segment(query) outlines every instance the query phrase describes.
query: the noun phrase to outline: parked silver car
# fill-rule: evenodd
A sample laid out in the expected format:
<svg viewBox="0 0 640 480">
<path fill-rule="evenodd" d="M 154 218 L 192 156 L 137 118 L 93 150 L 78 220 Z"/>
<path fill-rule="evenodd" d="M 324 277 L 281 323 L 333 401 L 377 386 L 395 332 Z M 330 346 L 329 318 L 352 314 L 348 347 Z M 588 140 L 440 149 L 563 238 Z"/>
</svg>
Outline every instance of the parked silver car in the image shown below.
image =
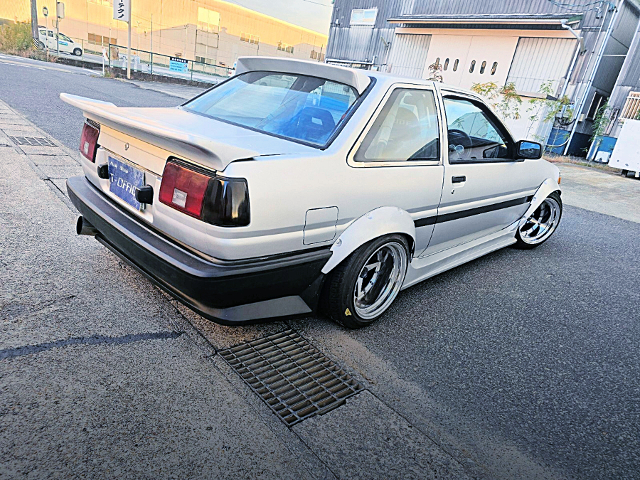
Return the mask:
<svg viewBox="0 0 640 480">
<path fill-rule="evenodd" d="M 515 142 L 505 127 L 476 94 L 437 83 L 296 60 L 256 57 L 239 58 L 236 75 L 177 108 L 119 108 L 112 104 L 65 94 L 61 99 L 81 109 L 86 117 L 80 148 L 85 176 L 68 179 L 69 197 L 80 212 L 78 233 L 91 235 L 167 291 L 205 317 L 223 324 L 239 324 L 268 318 L 309 313 L 318 307 L 339 323 L 352 328 L 368 325 L 387 311 L 400 290 L 509 244 L 528 249 L 545 242 L 558 226 L 562 212 L 558 168 L 541 159 L 541 145 L 527 141 Z"/>
</svg>

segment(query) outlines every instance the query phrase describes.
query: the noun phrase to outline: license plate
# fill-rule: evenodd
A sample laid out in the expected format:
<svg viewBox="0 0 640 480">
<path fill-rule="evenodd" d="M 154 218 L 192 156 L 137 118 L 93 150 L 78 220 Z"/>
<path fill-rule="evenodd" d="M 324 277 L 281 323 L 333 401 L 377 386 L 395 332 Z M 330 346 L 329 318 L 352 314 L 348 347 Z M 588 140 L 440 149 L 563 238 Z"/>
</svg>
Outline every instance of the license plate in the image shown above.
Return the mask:
<svg viewBox="0 0 640 480">
<path fill-rule="evenodd" d="M 128 164 L 109 156 L 108 161 L 108 169 L 110 181 L 110 191 L 135 208 L 141 210 L 141 204 L 136 200 L 135 195 L 136 187 L 140 187 L 144 186 L 144 172 L 135 168 Z"/>
</svg>

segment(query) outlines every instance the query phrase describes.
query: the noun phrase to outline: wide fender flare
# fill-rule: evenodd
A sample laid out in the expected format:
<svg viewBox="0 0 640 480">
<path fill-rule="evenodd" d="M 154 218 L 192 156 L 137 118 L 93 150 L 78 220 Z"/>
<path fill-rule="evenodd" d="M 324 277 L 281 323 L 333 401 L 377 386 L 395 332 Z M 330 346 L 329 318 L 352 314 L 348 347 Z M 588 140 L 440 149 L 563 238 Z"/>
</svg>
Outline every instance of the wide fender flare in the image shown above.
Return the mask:
<svg viewBox="0 0 640 480">
<path fill-rule="evenodd" d="M 384 235 L 393 234 L 406 234 L 412 239 L 412 245 L 415 245 L 416 234 L 414 221 L 408 212 L 397 207 L 386 206 L 377 208 L 360 217 L 350 224 L 331 247 L 332 255 L 321 271 L 324 275 L 331 271 L 358 248 L 368 242 Z"/>
<path fill-rule="evenodd" d="M 529 207 L 518 223 L 521 226 L 533 213 L 543 202 L 551 193 L 556 192 L 560 192 L 561 190 L 557 180 L 551 178 L 547 178 L 540 186 L 534 195 L 532 199 Z"/>
</svg>

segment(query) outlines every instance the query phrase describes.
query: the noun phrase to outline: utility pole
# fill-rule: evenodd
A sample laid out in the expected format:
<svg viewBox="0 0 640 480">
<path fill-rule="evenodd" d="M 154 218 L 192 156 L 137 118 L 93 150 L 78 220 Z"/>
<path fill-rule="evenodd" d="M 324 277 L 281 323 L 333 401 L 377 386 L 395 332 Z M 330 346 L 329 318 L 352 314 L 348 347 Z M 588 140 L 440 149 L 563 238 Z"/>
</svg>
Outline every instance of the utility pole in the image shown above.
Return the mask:
<svg viewBox="0 0 640 480">
<path fill-rule="evenodd" d="M 56 49 L 58 57 L 60 53 L 59 50 L 59 20 L 65 18 L 64 5 L 65 4 L 57 0 L 56 5 Z"/>
<path fill-rule="evenodd" d="M 48 32 L 49 34 L 48 27 L 48 8 L 45 6 L 43 6 L 42 11 L 45 18 L 45 40 L 44 42 L 46 51 L 47 61 L 48 63 L 49 59 L 49 51 Z"/>
<path fill-rule="evenodd" d="M 150 17 L 150 73 L 153 74 L 153 14 L 151 14 Z"/>
<path fill-rule="evenodd" d="M 38 25 L 37 0 L 31 0 L 30 5 L 31 19 L 32 35 L 35 40 L 39 40 Z"/>
<path fill-rule="evenodd" d="M 128 32 L 127 53 L 127 79 L 131 78 L 130 74 L 131 64 L 131 21 L 129 18 L 128 25 Z"/>
</svg>

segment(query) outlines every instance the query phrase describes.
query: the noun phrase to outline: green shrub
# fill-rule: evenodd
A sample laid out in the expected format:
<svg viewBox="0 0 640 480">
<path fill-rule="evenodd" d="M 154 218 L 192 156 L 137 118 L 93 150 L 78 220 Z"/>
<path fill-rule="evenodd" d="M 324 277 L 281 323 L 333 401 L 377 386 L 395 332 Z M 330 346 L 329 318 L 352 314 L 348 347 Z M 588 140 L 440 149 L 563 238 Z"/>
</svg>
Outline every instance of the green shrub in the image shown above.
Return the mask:
<svg viewBox="0 0 640 480">
<path fill-rule="evenodd" d="M 11 22 L 0 26 L 0 50 L 7 52 L 20 51 L 28 50 L 32 48 L 32 41 L 31 24 L 24 22 L 15 23 Z"/>
</svg>

